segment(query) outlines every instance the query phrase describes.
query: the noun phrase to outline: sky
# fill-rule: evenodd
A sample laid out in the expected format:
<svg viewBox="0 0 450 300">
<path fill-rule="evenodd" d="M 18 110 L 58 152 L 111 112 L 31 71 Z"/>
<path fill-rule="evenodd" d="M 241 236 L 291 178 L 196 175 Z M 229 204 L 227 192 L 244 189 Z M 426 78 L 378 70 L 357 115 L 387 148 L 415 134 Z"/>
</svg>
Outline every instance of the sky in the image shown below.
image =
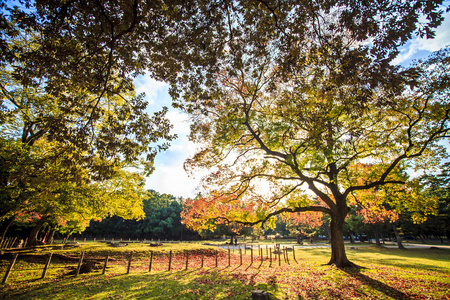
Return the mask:
<svg viewBox="0 0 450 300">
<path fill-rule="evenodd" d="M 148 102 L 150 111 L 155 111 L 159 110 L 164 106 L 169 107 L 168 118 L 174 126 L 172 132 L 177 134 L 178 138 L 171 142 L 171 147 L 166 151 L 157 155 L 155 162 L 155 171 L 146 179 L 146 189 L 152 189 L 160 193 L 172 194 L 173 196 L 186 198 L 193 197 L 197 194 L 201 174 L 190 178 L 184 170 L 183 165 L 184 161 L 195 154 L 196 145 L 188 140 L 189 128 L 188 116 L 177 110 L 171 107 L 171 99 L 168 93 L 169 86 L 165 83 L 156 81 L 147 75 L 143 75 L 136 78 L 134 82 L 138 93 L 145 93 Z M 450 45 L 450 12 L 448 12 L 443 23 L 436 31 L 436 38 L 432 40 L 414 38 L 405 45 L 394 63 L 398 64 L 407 65 L 415 59 L 426 57 L 433 52 Z"/>
</svg>

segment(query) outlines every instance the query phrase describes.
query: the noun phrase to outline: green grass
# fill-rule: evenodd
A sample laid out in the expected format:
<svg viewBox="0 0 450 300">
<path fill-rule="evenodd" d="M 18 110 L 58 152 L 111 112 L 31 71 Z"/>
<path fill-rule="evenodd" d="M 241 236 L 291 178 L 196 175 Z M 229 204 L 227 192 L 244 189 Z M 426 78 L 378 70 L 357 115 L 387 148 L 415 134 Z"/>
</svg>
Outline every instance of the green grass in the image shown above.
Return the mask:
<svg viewBox="0 0 450 300">
<path fill-rule="evenodd" d="M 45 257 L 28 257 L 18 260 L 7 282 L 0 288 L 0 299 L 200 299 L 250 299 L 252 290 L 259 289 L 268 291 L 273 295 L 272 299 L 450 299 L 450 250 L 428 249 L 412 249 L 404 250 L 357 246 L 358 249 L 348 249 L 347 253 L 350 260 L 362 267 L 358 269 L 339 269 L 333 266 L 323 265 L 329 260 L 330 248 L 295 249 L 297 264 L 290 253 L 288 265 L 283 259 L 280 267 L 278 261 L 273 261 L 271 267 L 264 248 L 264 259 L 261 263 L 258 251 L 254 251 L 254 261 L 251 265 L 249 250 L 243 257 L 243 264 L 240 265 L 239 251 L 231 251 L 231 266 L 228 266 L 227 250 L 222 250 L 218 256 L 219 266 L 215 268 L 215 248 L 205 246 L 198 244 L 168 244 L 161 247 L 152 248 L 147 244 L 132 244 L 123 248 L 115 248 L 99 243 L 87 243 L 80 248 L 63 250 L 51 249 L 53 253 L 76 255 L 85 250 L 87 257 L 103 257 L 107 254 L 114 258 L 110 263 L 105 275 L 101 274 L 101 268 L 92 273 L 75 276 L 65 274 L 78 263 L 74 262 L 68 263 L 55 259 L 50 266 L 46 279 L 40 280 Z M 0 273 L 2 279 L 10 259 L 3 254 L 1 262 Z M 127 258 L 132 251 L 133 258 L 130 274 L 126 274 L 127 266 Z M 152 271 L 148 272 L 150 250 L 154 253 Z M 173 254 L 171 270 L 168 272 L 168 254 L 171 250 Z M 185 271 L 185 251 L 189 251 L 189 268 Z M 50 248 L 39 248 L 36 253 L 50 253 Z M 204 267 L 200 268 L 202 250 L 205 254 Z"/>
</svg>

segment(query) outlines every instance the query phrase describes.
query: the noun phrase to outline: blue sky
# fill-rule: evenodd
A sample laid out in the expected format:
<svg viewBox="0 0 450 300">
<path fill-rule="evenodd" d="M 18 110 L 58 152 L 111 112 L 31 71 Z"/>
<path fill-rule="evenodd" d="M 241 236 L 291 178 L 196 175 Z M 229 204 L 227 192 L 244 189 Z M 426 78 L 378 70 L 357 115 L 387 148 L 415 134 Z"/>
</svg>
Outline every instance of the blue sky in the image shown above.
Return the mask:
<svg viewBox="0 0 450 300">
<path fill-rule="evenodd" d="M 171 143 L 170 149 L 165 152 L 158 155 L 155 161 L 155 170 L 153 174 L 147 178 L 146 184 L 146 188 L 155 190 L 160 193 L 164 193 L 171 194 L 178 197 L 193 197 L 196 193 L 201 174 L 194 177 L 189 177 L 183 169 L 183 164 L 186 159 L 194 154 L 196 147 L 193 143 L 188 141 L 189 127 L 188 116 L 171 107 L 171 101 L 168 91 L 168 85 L 164 83 L 156 81 L 146 74 L 145 76 L 140 76 L 135 79 L 135 85 L 138 93 L 145 92 L 149 105 L 150 111 L 156 111 L 166 105 L 169 109 L 168 117 L 174 126 L 172 133 L 178 134 L 178 138 Z M 430 40 L 415 38 L 407 43 L 402 49 L 401 53 L 395 61 L 396 64 L 408 65 L 412 60 L 428 56 L 431 52 L 436 51 L 450 44 L 450 13 L 447 13 L 444 22 L 437 30 L 436 39 Z"/>
</svg>

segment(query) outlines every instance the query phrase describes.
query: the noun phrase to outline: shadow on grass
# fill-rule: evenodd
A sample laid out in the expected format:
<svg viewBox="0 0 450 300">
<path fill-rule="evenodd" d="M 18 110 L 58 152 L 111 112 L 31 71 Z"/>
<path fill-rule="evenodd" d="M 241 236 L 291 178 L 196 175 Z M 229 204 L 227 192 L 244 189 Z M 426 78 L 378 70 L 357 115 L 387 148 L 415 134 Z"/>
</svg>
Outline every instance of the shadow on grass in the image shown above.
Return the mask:
<svg viewBox="0 0 450 300">
<path fill-rule="evenodd" d="M 29 286 L 25 289 L 12 289 L 6 293 L 1 293 L 0 298 L 5 299 L 82 299 L 86 298 L 93 299 L 216 299 L 249 299 L 254 289 L 273 290 L 277 287 L 264 284 L 256 284 L 253 277 L 248 281 L 217 270 L 210 270 L 199 269 L 195 270 L 151 273 L 143 273 L 111 276 L 99 275 L 85 275 L 63 280 L 42 282 L 38 285 Z"/>
<path fill-rule="evenodd" d="M 354 257 L 358 260 L 363 259 L 365 262 L 368 258 L 373 262 L 400 268 L 408 268 L 412 265 L 418 269 L 428 270 L 448 274 L 448 263 L 450 256 L 450 249 L 412 249 L 402 250 L 395 248 L 370 248 L 358 253 L 358 257 Z M 376 257 L 372 256 L 366 256 L 372 253 L 382 254 Z"/>
<path fill-rule="evenodd" d="M 402 292 L 382 282 L 365 275 L 360 272 L 364 268 L 356 267 L 354 268 L 339 268 L 344 272 L 350 276 L 356 279 L 363 284 L 364 284 L 394 299 L 414 299 Z"/>
</svg>

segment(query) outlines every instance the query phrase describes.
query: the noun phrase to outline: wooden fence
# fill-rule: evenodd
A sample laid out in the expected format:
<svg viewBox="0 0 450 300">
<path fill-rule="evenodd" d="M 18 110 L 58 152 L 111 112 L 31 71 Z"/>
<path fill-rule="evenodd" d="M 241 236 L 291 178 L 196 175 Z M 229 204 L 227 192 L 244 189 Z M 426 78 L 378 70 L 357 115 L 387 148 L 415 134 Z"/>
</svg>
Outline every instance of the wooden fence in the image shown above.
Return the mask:
<svg viewBox="0 0 450 300">
<path fill-rule="evenodd" d="M 224 250 L 202 251 L 199 255 L 197 251 L 191 252 L 187 251 L 180 253 L 173 253 L 171 249 L 168 254 L 163 254 L 150 251 L 150 256 L 146 259 L 139 258 L 134 259 L 132 252 L 127 254 L 125 257 L 115 258 L 109 255 L 103 258 L 93 258 L 86 257 L 85 252 L 81 252 L 78 258 L 73 257 L 69 258 L 76 264 L 72 265 L 68 264 L 55 264 L 51 267 L 52 258 L 55 256 L 61 258 L 62 255 L 50 253 L 40 256 L 43 260 L 42 267 L 38 269 L 15 270 L 16 273 L 33 270 L 36 271 L 43 270 L 39 278 L 44 280 L 49 269 L 54 268 L 73 269 L 67 275 L 77 276 L 82 273 L 91 272 L 98 263 L 101 267 L 96 270 L 101 270 L 101 274 L 107 273 L 109 265 L 123 266 L 127 275 L 133 270 L 131 269 L 150 272 L 155 271 L 187 270 L 190 268 L 203 268 L 206 266 L 212 268 L 224 267 L 227 268 L 232 266 L 232 260 L 239 267 L 248 264 L 247 269 L 253 266 L 260 268 L 264 263 L 268 263 L 270 268 L 275 265 L 290 264 L 291 260 L 297 264 L 294 246 L 285 246 L 265 247 L 254 247 L 246 246 L 242 248 L 236 249 L 229 248 Z M 5 284 L 13 272 L 16 261 L 20 258 L 20 254 L 14 254 L 7 268 L 1 284 Z M 23 255 L 29 258 L 30 255 Z M 255 265 L 259 262 L 259 266 Z"/>
</svg>

